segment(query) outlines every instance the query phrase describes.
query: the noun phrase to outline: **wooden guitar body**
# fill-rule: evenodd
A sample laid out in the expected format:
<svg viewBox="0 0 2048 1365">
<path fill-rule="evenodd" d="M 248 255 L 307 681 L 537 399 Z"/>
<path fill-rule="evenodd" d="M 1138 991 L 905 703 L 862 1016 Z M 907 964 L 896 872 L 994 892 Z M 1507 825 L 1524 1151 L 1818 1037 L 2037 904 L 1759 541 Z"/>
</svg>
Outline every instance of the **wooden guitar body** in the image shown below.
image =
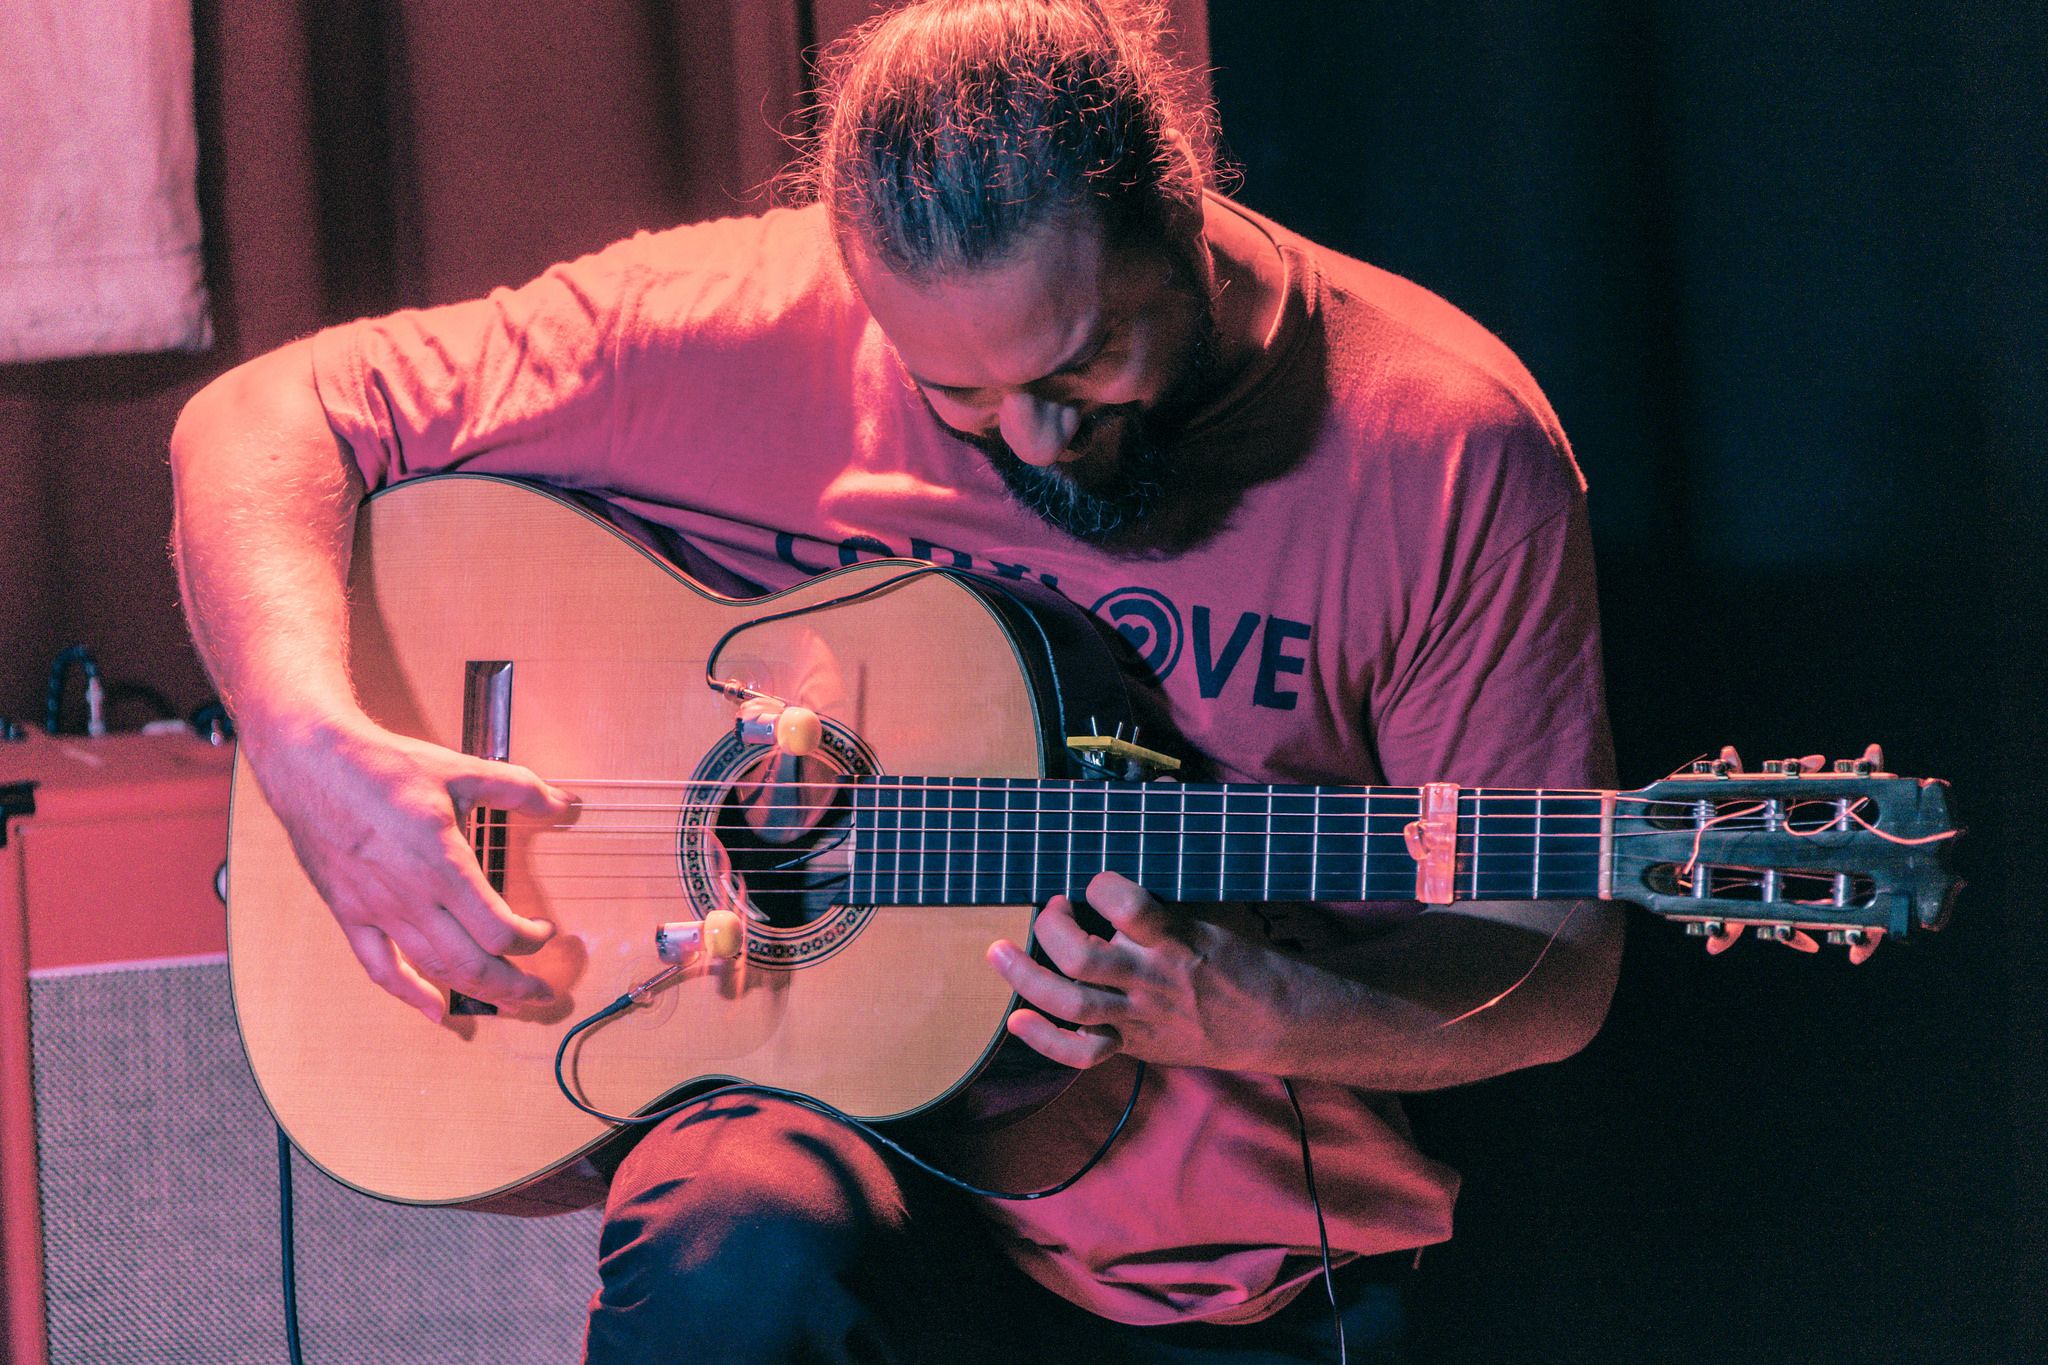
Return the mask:
<svg viewBox="0 0 2048 1365">
<path fill-rule="evenodd" d="M 749 845 L 750 885 L 794 887 L 733 961 L 696 963 L 637 1006 L 580 1036 L 571 1052 L 573 1081 L 587 1102 L 612 1114 L 644 1113 L 685 1088 L 733 1077 L 804 1091 L 866 1118 L 904 1117 L 967 1101 L 976 1077 L 1004 1067 L 1011 993 L 982 958 L 996 937 L 1027 942 L 1036 906 L 849 906 L 831 898 L 829 836 L 756 838 L 744 792 L 773 752 L 734 739 L 735 702 L 706 686 L 707 654 L 736 625 L 876 588 L 869 596 L 744 629 L 725 644 L 716 671 L 829 718 L 825 767 L 807 759 L 806 779 L 829 780 L 835 770 L 993 777 L 1067 774 L 1065 736 L 1124 716 L 1108 651 L 1074 609 L 1058 610 L 1022 584 L 981 585 L 893 560 L 863 563 L 745 603 L 710 594 L 573 503 L 503 480 L 456 476 L 399 485 L 362 508 L 352 568 L 352 669 L 365 708 L 391 730 L 476 753 L 480 678 L 509 670 L 509 758 L 584 796 L 585 807 L 561 827 L 514 816 L 503 824 L 502 893 L 519 912 L 555 922 L 556 938 L 521 964 L 553 984 L 559 1001 L 541 1013 L 454 1015 L 436 1025 L 371 984 L 297 862 L 245 759 L 236 768 L 230 835 L 229 934 L 234 1004 L 255 1077 L 275 1117 L 303 1153 L 336 1179 L 383 1198 L 423 1204 L 483 1204 L 537 1185 L 613 1138 L 619 1130 L 576 1110 L 557 1089 L 551 1063 L 566 1029 L 658 971 L 656 929 L 716 907 L 724 843 Z"/>
</svg>

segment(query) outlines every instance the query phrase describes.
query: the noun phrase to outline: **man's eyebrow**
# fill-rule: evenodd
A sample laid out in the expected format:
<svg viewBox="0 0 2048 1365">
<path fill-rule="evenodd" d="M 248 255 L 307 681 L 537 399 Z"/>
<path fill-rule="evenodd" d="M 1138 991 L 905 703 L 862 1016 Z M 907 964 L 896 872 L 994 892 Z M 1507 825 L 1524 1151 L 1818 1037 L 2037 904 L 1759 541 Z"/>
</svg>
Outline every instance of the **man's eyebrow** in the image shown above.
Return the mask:
<svg viewBox="0 0 2048 1365">
<path fill-rule="evenodd" d="M 1105 348 L 1116 329 L 1116 325 L 1105 320 L 1057 367 L 1040 378 L 1018 386 L 1024 388 L 1079 371 L 1087 365 Z M 926 379 L 905 369 L 912 381 L 921 387 L 951 393 L 976 391 L 977 386 L 959 386 L 940 384 Z"/>
</svg>

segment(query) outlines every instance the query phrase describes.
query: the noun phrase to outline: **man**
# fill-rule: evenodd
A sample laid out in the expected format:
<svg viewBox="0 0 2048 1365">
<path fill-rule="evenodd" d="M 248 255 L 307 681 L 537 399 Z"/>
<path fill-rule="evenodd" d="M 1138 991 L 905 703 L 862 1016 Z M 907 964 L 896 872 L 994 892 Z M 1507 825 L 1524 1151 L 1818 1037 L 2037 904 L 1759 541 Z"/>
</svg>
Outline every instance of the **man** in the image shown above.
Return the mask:
<svg viewBox="0 0 2048 1365">
<path fill-rule="evenodd" d="M 366 972 L 435 1019 L 450 988 L 517 1010 L 548 992 L 517 963 L 552 933 L 489 891 L 456 821 L 469 802 L 558 817 L 574 798 L 532 773 L 385 733 L 357 707 L 346 675 L 342 582 L 354 509 L 367 489 L 445 468 L 525 476 L 588 492 L 670 531 L 715 586 L 776 588 L 868 553 L 900 553 L 1040 580 L 1124 631 L 1140 657 L 1132 681 L 1168 715 L 1188 758 L 1234 780 L 1604 786 L 1610 770 L 1582 489 L 1556 419 L 1522 366 L 1479 326 L 1419 288 L 1313 245 L 1213 194 L 1207 117 L 1163 59 L 1150 12 L 1111 0 L 923 0 L 869 23 L 830 62 L 801 208 L 640 236 L 483 301 L 339 327 L 248 363 L 194 398 L 175 434 L 179 559 L 194 629 L 258 777 Z M 989 960 L 1023 1000 L 1009 1027 L 1036 1050 L 1087 1073 L 1056 1106 L 972 1144 L 976 1175 L 1019 1189 L 1079 1165 L 1127 1095 L 1133 1059 L 1154 1064 L 1133 1123 L 1097 1170 L 1059 1197 L 985 1206 L 885 1161 L 855 1133 L 782 1103 L 732 1099 L 659 1124 L 613 1180 L 590 1359 L 1321 1359 L 1335 1339 L 1318 1289 L 1317 1210 L 1303 1191 L 1302 1142 L 1312 1147 L 1351 1345 L 1391 1336 L 1390 1255 L 1447 1237 L 1456 1177 L 1415 1150 L 1392 1092 L 1457 1084 L 1569 1055 L 1599 1027 L 1619 954 L 1617 919 L 1605 905 L 1178 909 L 1105 872 L 1086 893 L 1115 936 L 1091 935 L 1063 896 L 1044 907 L 1035 930 L 1058 974 L 1002 942 Z"/>
</svg>

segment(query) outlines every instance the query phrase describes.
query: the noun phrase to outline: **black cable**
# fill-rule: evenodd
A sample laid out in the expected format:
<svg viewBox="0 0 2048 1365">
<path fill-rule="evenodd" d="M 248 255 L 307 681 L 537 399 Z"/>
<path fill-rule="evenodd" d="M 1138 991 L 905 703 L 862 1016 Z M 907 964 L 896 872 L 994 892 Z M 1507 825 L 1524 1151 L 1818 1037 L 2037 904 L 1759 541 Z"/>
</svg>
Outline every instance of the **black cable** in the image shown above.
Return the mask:
<svg viewBox="0 0 2048 1365">
<path fill-rule="evenodd" d="M 1326 1223 L 1315 1180 L 1305 1117 L 1291 1080 L 1282 1077 L 1282 1084 L 1294 1113 L 1300 1145 L 1305 1183 L 1316 1217 L 1320 1246 L 1322 1278 L 1330 1305 L 1338 1350 L 1339 1365 L 1347 1365 L 1348 1359 L 1343 1318 L 1337 1299 Z"/>
<path fill-rule="evenodd" d="M 871 1125 L 815 1097 L 802 1093 L 760 1083 L 738 1082 L 721 1085 L 645 1115 L 627 1116 L 608 1114 L 583 1101 L 569 1085 L 562 1069 L 568 1048 L 575 1036 L 636 1003 L 630 991 L 570 1028 L 562 1038 L 555 1057 L 554 1072 L 559 1091 L 579 1110 L 606 1122 L 621 1125 L 649 1125 L 682 1111 L 734 1093 L 754 1093 L 780 1098 L 845 1125 L 943 1183 L 975 1196 L 1014 1202 L 1035 1200 L 1058 1194 L 1074 1185 L 1100 1162 L 1128 1124 L 1138 1102 L 1148 1067 L 1139 1061 L 1127 1103 L 1109 1134 L 1079 1168 L 1052 1186 L 1025 1192 L 998 1191 L 978 1186 L 938 1168 L 881 1133 Z"/>
<path fill-rule="evenodd" d="M 724 649 L 737 636 L 756 627 L 856 602 L 924 576 L 939 575 L 968 586 L 970 590 L 986 590 L 1002 594 L 1031 625 L 1044 650 L 1054 713 L 1064 719 L 1066 711 L 1055 650 L 1043 623 L 1035 612 L 1001 581 L 950 566 L 930 563 L 915 563 L 903 571 L 881 581 L 831 599 L 743 620 L 720 635 L 707 654 L 705 673 L 707 683 L 715 692 L 728 690 L 716 676 L 716 665 Z"/>
<path fill-rule="evenodd" d="M 84 644 L 76 644 L 59 651 L 50 665 L 46 683 L 44 728 L 47 734 L 55 735 L 60 733 L 64 689 L 73 667 L 77 665 L 89 684 L 100 677 L 99 666 L 92 651 Z"/>
<path fill-rule="evenodd" d="M 289 1358 L 293 1365 L 303 1365 L 298 1314 L 295 1260 L 295 1242 L 291 1169 L 291 1144 L 280 1125 L 277 1132 L 281 1261 L 284 1321 Z"/>
</svg>

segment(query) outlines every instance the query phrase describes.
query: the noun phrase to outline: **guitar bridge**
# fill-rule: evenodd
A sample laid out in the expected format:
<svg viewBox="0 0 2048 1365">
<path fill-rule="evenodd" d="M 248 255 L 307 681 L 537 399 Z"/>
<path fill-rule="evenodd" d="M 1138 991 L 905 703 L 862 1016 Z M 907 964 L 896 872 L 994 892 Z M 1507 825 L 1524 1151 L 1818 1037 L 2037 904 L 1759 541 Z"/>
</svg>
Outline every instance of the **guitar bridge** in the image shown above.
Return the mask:
<svg viewBox="0 0 2048 1365">
<path fill-rule="evenodd" d="M 466 666 L 463 727 L 463 753 L 496 761 L 508 759 L 513 664 L 509 661 L 469 661 Z M 502 895 L 504 888 L 507 815 L 503 810 L 479 806 L 472 811 L 470 836 L 473 850 L 491 888 Z M 496 1015 L 499 1007 L 450 989 L 448 1011 L 451 1016 Z"/>
</svg>

